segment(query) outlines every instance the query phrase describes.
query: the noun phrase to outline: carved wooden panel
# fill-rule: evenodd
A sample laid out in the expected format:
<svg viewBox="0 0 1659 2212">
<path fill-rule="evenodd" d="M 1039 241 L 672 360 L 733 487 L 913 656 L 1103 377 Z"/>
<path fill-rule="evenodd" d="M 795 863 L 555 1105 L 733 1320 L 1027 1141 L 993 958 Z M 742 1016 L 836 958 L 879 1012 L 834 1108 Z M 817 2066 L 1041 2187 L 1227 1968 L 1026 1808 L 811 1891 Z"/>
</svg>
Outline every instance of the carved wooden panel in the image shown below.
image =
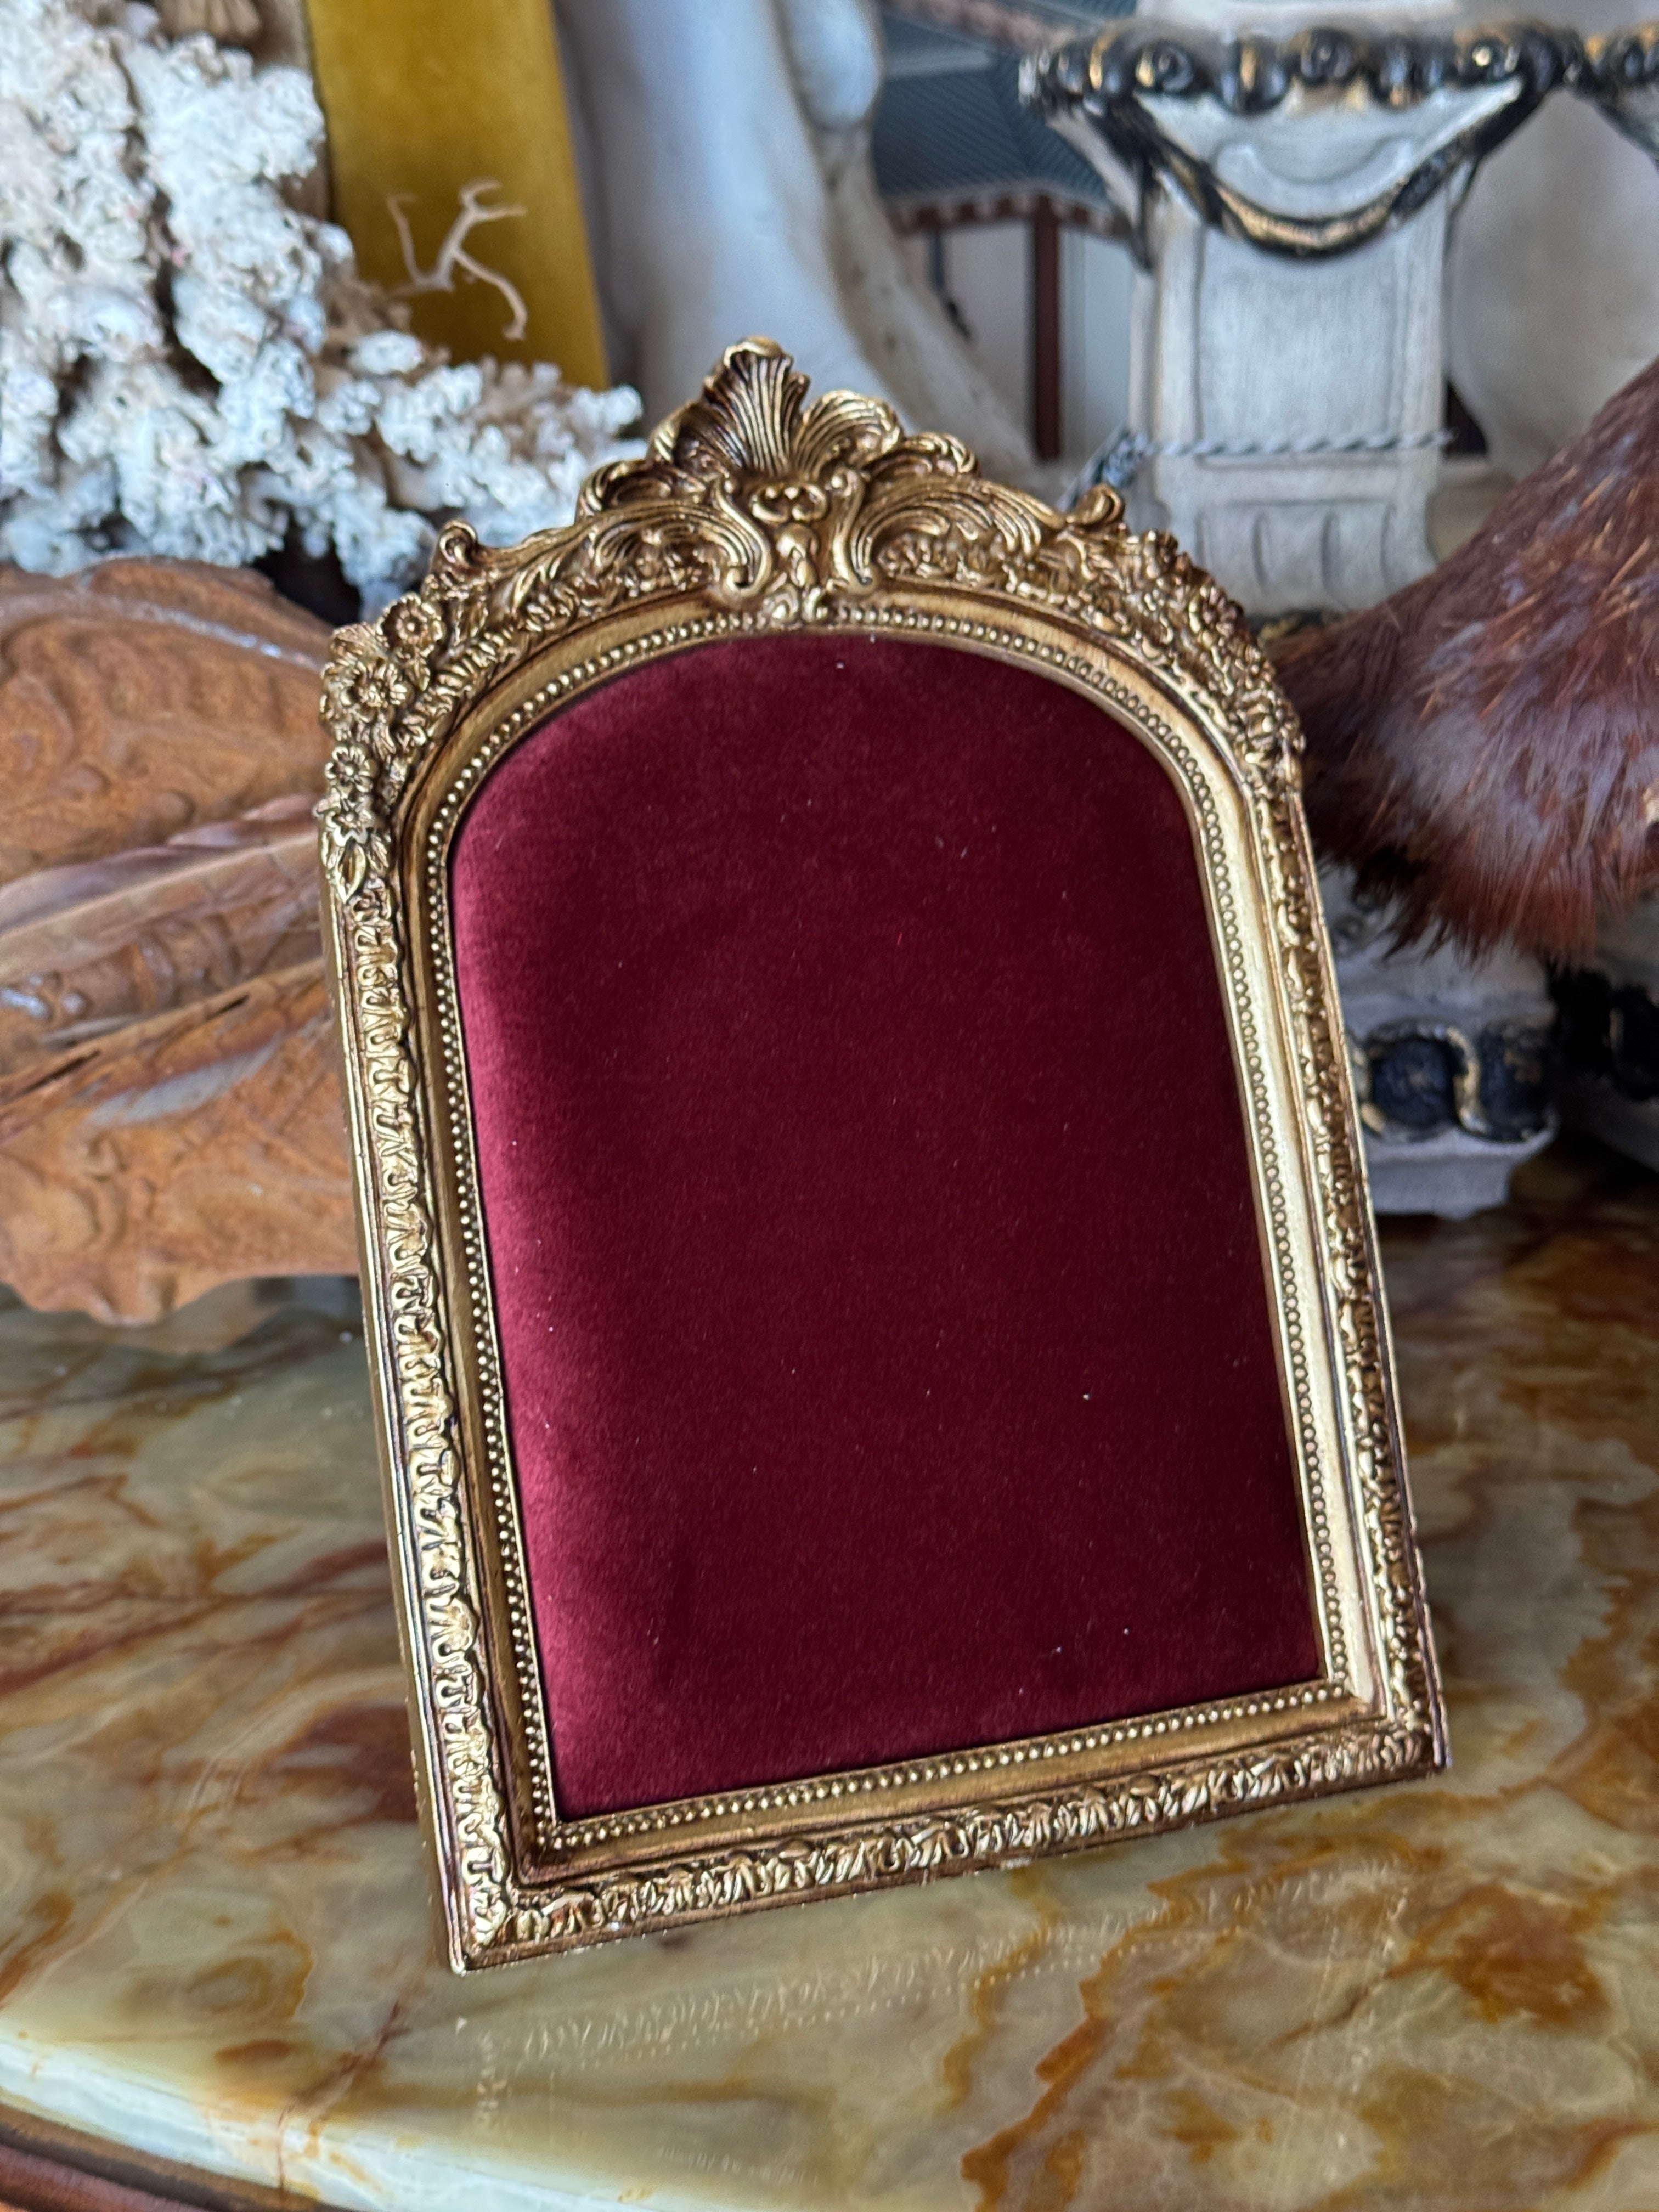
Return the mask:
<svg viewBox="0 0 1659 2212">
<path fill-rule="evenodd" d="M 349 1167 L 331 1018 L 319 960 L 313 959 L 145 1022 L 133 1023 L 0 1082 L 0 1275 L 36 1306 L 79 1308 L 106 1320 L 151 1320 L 222 1281 L 252 1274 L 355 1272 Z"/>
<path fill-rule="evenodd" d="M 118 561 L 60 580 L 0 570 L 0 785 L 7 797 L 0 819 L 0 881 L 166 840 L 300 790 L 320 792 L 326 744 L 318 721 L 318 692 L 330 634 L 316 619 L 280 599 L 261 577 L 189 562 Z"/>
<path fill-rule="evenodd" d="M 78 1307 L 109 1320 L 149 1320 L 220 1282 L 246 1274 L 355 1269 L 343 1111 L 319 962 L 315 805 L 326 747 L 316 712 L 328 630 L 252 575 L 183 563 L 120 561 L 61 580 L 0 570 L 0 1277 L 42 1307 Z"/>
</svg>

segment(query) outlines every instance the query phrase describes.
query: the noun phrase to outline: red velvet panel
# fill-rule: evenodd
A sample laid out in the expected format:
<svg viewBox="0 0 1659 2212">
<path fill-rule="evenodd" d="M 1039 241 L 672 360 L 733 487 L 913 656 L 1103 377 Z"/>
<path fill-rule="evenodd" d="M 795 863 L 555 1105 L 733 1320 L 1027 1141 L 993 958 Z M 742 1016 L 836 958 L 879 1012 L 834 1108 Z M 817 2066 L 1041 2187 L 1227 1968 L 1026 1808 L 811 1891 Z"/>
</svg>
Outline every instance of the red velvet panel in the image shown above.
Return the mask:
<svg viewBox="0 0 1659 2212">
<path fill-rule="evenodd" d="M 458 969 L 489 1249 L 561 1811 L 574 1816 L 1031 1734 L 1309 1678 L 1319 1655 L 1231 1059 L 1190 830 L 1174 786 L 1144 746 L 1083 698 L 1029 672 L 936 645 L 793 638 L 711 644 L 619 679 L 532 732 L 485 779 L 456 840 L 452 880 Z"/>
</svg>

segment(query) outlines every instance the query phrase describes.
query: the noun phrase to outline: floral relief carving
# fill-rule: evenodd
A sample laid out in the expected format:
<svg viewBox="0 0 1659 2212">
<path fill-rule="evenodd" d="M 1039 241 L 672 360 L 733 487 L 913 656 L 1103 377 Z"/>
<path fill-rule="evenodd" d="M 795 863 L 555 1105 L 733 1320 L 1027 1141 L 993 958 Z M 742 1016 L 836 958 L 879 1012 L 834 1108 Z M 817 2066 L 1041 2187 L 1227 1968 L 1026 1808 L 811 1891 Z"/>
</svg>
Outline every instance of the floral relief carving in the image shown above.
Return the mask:
<svg viewBox="0 0 1659 2212">
<path fill-rule="evenodd" d="M 712 1860 L 663 1864 L 593 1884 L 562 1884 L 550 1896 L 521 1901 L 502 1932 L 514 1951 L 625 1933 L 672 1918 L 710 1917 L 746 1904 L 931 1877 L 942 1871 L 1103 1844 L 1137 1832 L 1152 1832 L 1237 1811 L 1288 1802 L 1404 1771 L 1429 1759 L 1430 1739 L 1421 1732 L 1401 1729 L 1352 1730 L 1237 1765 L 1192 1765 L 1113 1791 L 1085 1787 L 1062 1797 L 1034 1798 L 953 1818 L 878 1823 L 841 1832 L 829 1842 L 726 1851 Z"/>
<path fill-rule="evenodd" d="M 846 619 L 883 583 L 988 590 L 1041 606 L 1121 646 L 1235 729 L 1242 763 L 1266 787 L 1293 778 L 1300 737 L 1237 607 L 1167 537 L 1127 533 L 1117 494 L 1097 487 L 1072 516 L 1060 516 L 1030 495 L 985 482 L 968 449 L 947 436 L 906 434 L 886 403 L 836 392 L 806 404 L 806 380 L 775 346 L 756 340 L 731 349 L 702 395 L 659 426 L 644 459 L 599 470 L 580 495 L 575 522 L 507 550 L 489 549 L 462 523 L 441 532 L 428 578 L 380 619 L 339 631 L 325 681 L 325 717 L 337 740 L 323 817 L 325 865 L 344 896 L 368 864 L 362 850 L 420 759 L 449 728 L 460 708 L 563 631 L 634 605 L 696 595 L 776 624 Z"/>
</svg>

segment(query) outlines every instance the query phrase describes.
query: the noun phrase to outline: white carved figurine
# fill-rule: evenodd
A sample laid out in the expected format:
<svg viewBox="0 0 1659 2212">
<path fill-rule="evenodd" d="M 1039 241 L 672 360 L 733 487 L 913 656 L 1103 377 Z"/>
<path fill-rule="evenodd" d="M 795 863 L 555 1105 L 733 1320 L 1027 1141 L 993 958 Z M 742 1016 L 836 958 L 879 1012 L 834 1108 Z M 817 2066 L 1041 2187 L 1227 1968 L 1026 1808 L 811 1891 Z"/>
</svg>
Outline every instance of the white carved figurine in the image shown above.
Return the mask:
<svg viewBox="0 0 1659 2212">
<path fill-rule="evenodd" d="M 783 343 L 819 389 L 842 386 L 890 398 L 914 427 L 946 428 L 974 447 L 988 475 L 1018 481 L 1033 467 L 1030 441 L 965 349 L 938 300 L 908 268 L 877 193 L 869 158 L 870 116 L 881 85 L 882 48 L 872 0 L 560 0 L 590 167 L 596 267 L 613 333 L 653 419 L 684 401 L 735 337 L 763 333 Z"/>
</svg>

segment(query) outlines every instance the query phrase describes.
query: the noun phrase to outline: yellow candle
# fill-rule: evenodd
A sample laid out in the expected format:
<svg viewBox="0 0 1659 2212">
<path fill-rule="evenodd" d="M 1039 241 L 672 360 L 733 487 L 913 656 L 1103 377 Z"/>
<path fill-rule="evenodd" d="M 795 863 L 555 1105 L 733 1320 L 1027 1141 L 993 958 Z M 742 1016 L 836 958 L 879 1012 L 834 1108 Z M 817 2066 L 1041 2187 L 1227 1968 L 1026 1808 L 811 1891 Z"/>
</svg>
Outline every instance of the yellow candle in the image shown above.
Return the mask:
<svg viewBox="0 0 1659 2212">
<path fill-rule="evenodd" d="M 477 196 L 479 207 L 520 206 L 524 214 L 473 226 L 465 249 L 482 267 L 500 273 L 523 302 L 523 337 L 511 337 L 514 306 L 502 289 L 456 270 L 453 290 L 418 295 L 412 302 L 415 329 L 459 357 L 556 361 L 570 381 L 599 386 L 609 380 L 550 0 L 307 0 L 315 76 L 327 122 L 333 215 L 351 235 L 363 274 L 392 289 L 407 276 L 392 203 L 402 205 L 420 269 L 432 270 L 470 185 L 492 179 L 500 189 Z"/>
</svg>

